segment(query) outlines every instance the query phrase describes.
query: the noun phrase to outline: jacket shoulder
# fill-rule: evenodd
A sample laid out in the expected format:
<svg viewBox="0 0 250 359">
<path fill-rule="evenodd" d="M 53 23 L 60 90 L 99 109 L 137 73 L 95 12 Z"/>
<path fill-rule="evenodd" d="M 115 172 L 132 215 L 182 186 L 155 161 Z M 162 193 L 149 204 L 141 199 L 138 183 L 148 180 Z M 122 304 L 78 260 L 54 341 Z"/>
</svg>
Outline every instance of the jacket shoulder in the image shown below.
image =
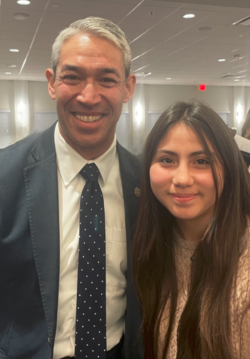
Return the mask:
<svg viewBox="0 0 250 359">
<path fill-rule="evenodd" d="M 38 139 L 41 135 L 41 133 L 33 133 L 9 146 L 2 149 L 0 149 L 0 156 L 3 157 L 14 152 L 22 152 L 26 150 L 30 150 L 34 144 Z"/>
<path fill-rule="evenodd" d="M 133 171 L 136 176 L 140 178 L 142 169 L 142 163 L 141 159 L 137 156 L 133 154 L 126 149 L 117 142 L 117 149 L 120 162 L 121 166 L 128 169 L 129 168 Z"/>
<path fill-rule="evenodd" d="M 38 154 L 41 154 L 40 158 L 44 158 L 50 154 L 54 151 L 54 125 L 46 130 L 42 132 L 32 134 L 21 140 L 12 145 L 0 150 L 0 162 L 1 172 L 0 176 L 3 177 L 6 173 L 6 175 L 10 174 L 19 169 L 30 166 L 37 162 L 38 158 Z"/>
</svg>

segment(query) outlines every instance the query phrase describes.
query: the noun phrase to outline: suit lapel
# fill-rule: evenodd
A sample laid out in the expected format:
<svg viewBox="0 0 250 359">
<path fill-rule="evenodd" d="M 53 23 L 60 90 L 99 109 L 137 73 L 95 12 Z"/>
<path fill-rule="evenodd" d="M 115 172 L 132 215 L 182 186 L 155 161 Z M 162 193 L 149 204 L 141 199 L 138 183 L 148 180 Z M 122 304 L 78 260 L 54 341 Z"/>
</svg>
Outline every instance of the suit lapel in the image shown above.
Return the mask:
<svg viewBox="0 0 250 359">
<path fill-rule="evenodd" d="M 143 358 L 143 352 L 140 337 L 141 314 L 140 306 L 134 290 L 132 276 L 132 239 L 138 213 L 138 208 L 139 204 L 141 167 L 140 162 L 132 155 L 117 143 L 117 149 L 119 158 L 121 178 L 122 182 L 124 200 L 125 212 L 127 247 L 128 266 L 127 267 L 127 290 L 126 294 L 127 300 L 127 306 L 125 322 L 124 358 L 128 359 Z"/>
<path fill-rule="evenodd" d="M 34 164 L 24 169 L 24 176 L 30 228 L 34 256 L 42 299 L 49 335 L 49 339 L 52 344 L 54 339 L 56 327 L 58 292 L 59 270 L 59 222 L 57 172 L 56 157 L 54 145 L 54 126 L 43 133 L 31 151 L 34 160 Z"/>
</svg>

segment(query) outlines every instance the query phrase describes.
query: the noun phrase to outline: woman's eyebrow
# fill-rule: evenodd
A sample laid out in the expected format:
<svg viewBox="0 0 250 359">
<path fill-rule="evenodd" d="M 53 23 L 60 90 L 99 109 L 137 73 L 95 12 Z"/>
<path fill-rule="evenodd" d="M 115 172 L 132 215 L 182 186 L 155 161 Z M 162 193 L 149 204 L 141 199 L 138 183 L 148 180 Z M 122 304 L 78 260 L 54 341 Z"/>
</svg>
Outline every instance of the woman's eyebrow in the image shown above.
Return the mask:
<svg viewBox="0 0 250 359">
<path fill-rule="evenodd" d="M 168 150 L 161 149 L 156 152 L 158 153 L 163 153 L 171 155 L 178 155 L 176 152 Z"/>
<path fill-rule="evenodd" d="M 161 149 L 156 152 L 158 153 L 163 153 L 175 156 L 179 156 L 180 155 L 176 152 L 164 149 Z M 206 155 L 206 152 L 202 150 L 198 150 L 200 151 L 195 151 L 188 154 L 189 157 L 193 157 L 199 155 Z M 214 152 L 211 152 L 211 154 L 214 154 Z"/>
</svg>

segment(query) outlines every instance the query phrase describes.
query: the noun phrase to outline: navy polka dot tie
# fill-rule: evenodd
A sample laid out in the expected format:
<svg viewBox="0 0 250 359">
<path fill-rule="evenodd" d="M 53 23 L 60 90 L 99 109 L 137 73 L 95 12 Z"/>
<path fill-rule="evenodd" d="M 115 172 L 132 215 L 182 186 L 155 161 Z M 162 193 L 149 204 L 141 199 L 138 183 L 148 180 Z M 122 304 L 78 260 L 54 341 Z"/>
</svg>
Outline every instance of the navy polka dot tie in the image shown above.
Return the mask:
<svg viewBox="0 0 250 359">
<path fill-rule="evenodd" d="M 80 207 L 79 246 L 78 277 L 76 325 L 75 357 L 81 359 L 85 358 L 92 359 L 102 359 L 106 357 L 106 281 L 105 258 L 105 225 L 103 196 L 98 181 L 99 171 L 96 165 L 92 163 L 85 165 L 80 174 L 87 180 L 81 196 Z"/>
</svg>

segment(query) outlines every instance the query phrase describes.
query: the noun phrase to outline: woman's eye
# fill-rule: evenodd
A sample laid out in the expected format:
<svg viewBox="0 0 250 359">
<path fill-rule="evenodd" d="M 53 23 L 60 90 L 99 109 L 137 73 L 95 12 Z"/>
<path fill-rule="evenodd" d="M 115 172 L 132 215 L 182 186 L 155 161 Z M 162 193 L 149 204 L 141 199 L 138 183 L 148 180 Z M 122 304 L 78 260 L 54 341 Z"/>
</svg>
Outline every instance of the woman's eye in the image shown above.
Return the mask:
<svg viewBox="0 0 250 359">
<path fill-rule="evenodd" d="M 173 163 L 173 160 L 170 158 L 163 158 L 159 161 L 163 163 L 169 163 L 167 164 L 172 163 Z"/>
<path fill-rule="evenodd" d="M 205 159 L 200 159 L 196 160 L 196 163 L 200 165 L 208 165 L 209 163 L 209 161 Z"/>
</svg>

